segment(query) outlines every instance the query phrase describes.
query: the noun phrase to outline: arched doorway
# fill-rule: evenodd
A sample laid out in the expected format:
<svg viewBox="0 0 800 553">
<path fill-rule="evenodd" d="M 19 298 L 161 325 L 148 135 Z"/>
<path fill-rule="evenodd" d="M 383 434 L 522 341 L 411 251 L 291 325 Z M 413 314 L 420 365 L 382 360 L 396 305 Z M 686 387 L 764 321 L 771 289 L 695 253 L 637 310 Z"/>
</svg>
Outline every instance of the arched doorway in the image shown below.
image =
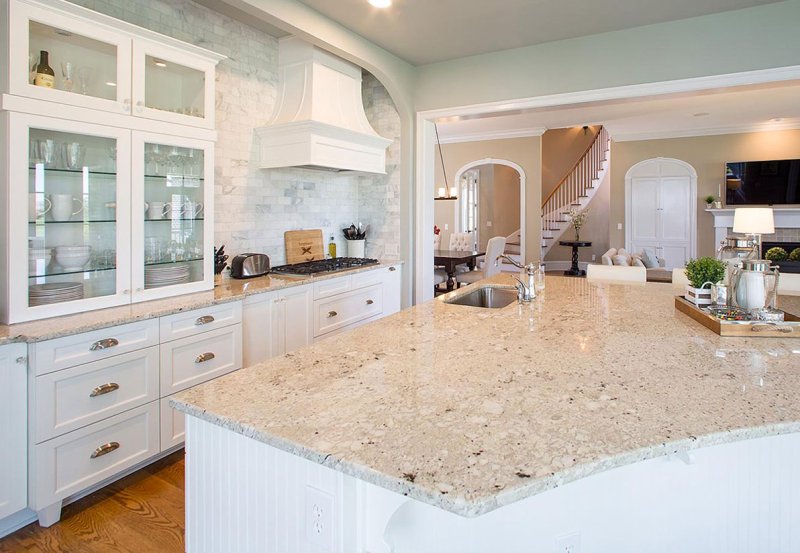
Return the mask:
<svg viewBox="0 0 800 553">
<path fill-rule="evenodd" d="M 509 160 L 492 158 L 487 158 L 469 162 L 457 170 L 455 181 L 457 185 L 458 195 L 455 230 L 462 232 L 469 230 L 475 231 L 477 246 L 485 248 L 488 239 L 494 236 L 518 236 L 518 242 L 507 246 L 507 252 L 524 260 L 525 248 L 525 191 L 526 175 L 521 166 Z M 497 166 L 507 171 L 492 171 L 491 183 L 486 182 L 487 169 Z M 517 174 L 518 180 L 509 178 L 508 172 Z M 496 185 L 494 174 L 498 177 Z M 507 209 L 510 205 L 512 213 Z"/>
<path fill-rule="evenodd" d="M 659 258 L 663 258 L 667 269 L 684 266 L 688 260 L 696 256 L 697 230 L 697 201 L 696 197 L 697 173 L 691 165 L 681 160 L 661 157 L 644 160 L 631 167 L 625 177 L 626 250 L 634 252 L 640 251 L 645 247 L 653 248 Z"/>
</svg>

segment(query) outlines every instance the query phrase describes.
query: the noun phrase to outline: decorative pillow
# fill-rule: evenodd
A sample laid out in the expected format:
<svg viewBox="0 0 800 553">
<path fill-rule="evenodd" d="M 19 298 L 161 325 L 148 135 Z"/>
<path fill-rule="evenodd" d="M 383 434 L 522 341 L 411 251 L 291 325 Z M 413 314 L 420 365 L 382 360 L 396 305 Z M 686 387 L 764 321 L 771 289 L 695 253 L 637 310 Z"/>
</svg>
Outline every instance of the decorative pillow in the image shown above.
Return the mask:
<svg viewBox="0 0 800 553">
<path fill-rule="evenodd" d="M 613 265 L 612 257 L 615 255 L 617 250 L 615 248 L 611 248 L 601 256 L 601 261 L 603 265 L 607 265 L 609 266 Z"/>
<path fill-rule="evenodd" d="M 634 256 L 632 260 L 631 266 L 640 267 L 646 267 L 646 266 L 641 258 Z"/>
<path fill-rule="evenodd" d="M 631 255 L 624 249 L 626 248 L 619 248 L 616 253 L 619 255 Z"/>
<path fill-rule="evenodd" d="M 642 260 L 646 268 L 659 268 L 659 263 L 657 257 L 654 252 L 651 248 L 643 248 L 643 251 L 641 255 Z"/>
<path fill-rule="evenodd" d="M 612 256 L 613 265 L 623 266 L 627 266 L 629 265 L 628 256 L 624 255 L 617 254 L 617 255 Z"/>
</svg>

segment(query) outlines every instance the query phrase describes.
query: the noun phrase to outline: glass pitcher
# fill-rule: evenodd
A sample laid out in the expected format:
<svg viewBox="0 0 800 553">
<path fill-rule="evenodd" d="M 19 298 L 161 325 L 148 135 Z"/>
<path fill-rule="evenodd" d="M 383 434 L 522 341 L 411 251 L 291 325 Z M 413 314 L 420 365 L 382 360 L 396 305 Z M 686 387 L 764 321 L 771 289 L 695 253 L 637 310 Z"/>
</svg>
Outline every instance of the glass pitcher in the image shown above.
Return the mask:
<svg viewBox="0 0 800 553">
<path fill-rule="evenodd" d="M 743 259 L 740 266 L 732 266 L 730 276 L 730 293 L 732 304 L 747 310 L 752 310 L 775 307 L 776 296 L 779 277 L 778 267 L 772 267 L 770 260 L 754 259 Z"/>
</svg>

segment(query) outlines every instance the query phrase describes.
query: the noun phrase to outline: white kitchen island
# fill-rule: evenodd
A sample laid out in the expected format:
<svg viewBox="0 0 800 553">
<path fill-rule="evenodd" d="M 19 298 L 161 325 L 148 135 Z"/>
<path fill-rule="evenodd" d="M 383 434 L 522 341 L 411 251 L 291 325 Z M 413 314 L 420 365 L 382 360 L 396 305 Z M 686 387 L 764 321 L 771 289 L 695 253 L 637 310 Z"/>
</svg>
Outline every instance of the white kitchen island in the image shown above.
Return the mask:
<svg viewBox="0 0 800 553">
<path fill-rule="evenodd" d="M 548 277 L 547 292 L 532 304 L 491 310 L 444 304 L 441 298 L 333 339 L 186 391 L 172 403 L 187 416 L 187 551 L 359 552 L 704 551 L 796 551 L 800 542 L 800 477 L 796 468 L 800 459 L 800 339 L 721 338 L 674 310 L 671 286 L 591 284 L 584 280 Z M 507 286 L 507 274 L 492 280 Z"/>
</svg>

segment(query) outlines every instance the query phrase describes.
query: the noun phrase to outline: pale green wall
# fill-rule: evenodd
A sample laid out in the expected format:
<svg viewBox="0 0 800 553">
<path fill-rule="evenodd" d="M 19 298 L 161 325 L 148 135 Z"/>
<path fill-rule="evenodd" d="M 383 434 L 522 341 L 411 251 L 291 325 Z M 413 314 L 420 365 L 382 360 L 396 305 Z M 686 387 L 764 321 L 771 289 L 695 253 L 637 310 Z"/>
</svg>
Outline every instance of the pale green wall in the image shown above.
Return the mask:
<svg viewBox="0 0 800 553">
<path fill-rule="evenodd" d="M 419 67 L 416 85 L 415 108 L 420 111 L 560 93 L 722 74 L 800 64 L 800 0 L 783 2 L 717 14 L 469 57 Z"/>
</svg>

